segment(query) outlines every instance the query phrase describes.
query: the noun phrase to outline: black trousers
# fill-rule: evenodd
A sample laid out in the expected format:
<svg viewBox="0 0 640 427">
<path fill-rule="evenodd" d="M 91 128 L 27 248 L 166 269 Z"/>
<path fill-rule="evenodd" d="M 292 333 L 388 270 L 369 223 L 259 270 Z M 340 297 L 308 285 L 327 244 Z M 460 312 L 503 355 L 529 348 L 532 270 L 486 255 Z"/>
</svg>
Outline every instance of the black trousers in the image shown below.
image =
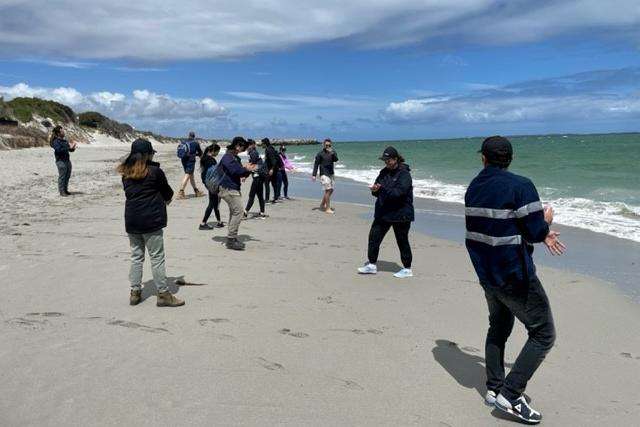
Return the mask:
<svg viewBox="0 0 640 427">
<path fill-rule="evenodd" d="M 380 220 L 374 220 L 369 233 L 368 252 L 368 259 L 370 263 L 375 264 L 378 258 L 380 246 L 385 236 L 391 227 L 393 227 L 394 232 L 397 243 L 400 250 L 402 264 L 406 268 L 411 268 L 412 258 L 412 253 L 408 238 L 411 222 L 388 222 Z"/>
<path fill-rule="evenodd" d="M 203 218 L 202 223 L 207 223 L 208 220 L 213 210 L 215 212 L 215 216 L 218 222 L 222 221 L 221 220 L 219 208 L 219 198 L 218 194 L 216 194 L 209 192 L 209 202 L 204 214 Z"/>
<path fill-rule="evenodd" d="M 252 184 L 250 189 L 248 201 L 246 206 L 245 211 L 249 212 L 253 205 L 256 197 L 257 196 L 259 203 L 261 213 L 265 213 L 265 199 L 263 193 L 263 187 L 265 183 L 264 179 L 259 176 L 254 176 L 252 179 Z M 268 184 L 266 188 L 268 189 Z"/>
<path fill-rule="evenodd" d="M 496 289 L 489 286 L 484 286 L 486 299 L 488 304 L 490 325 L 485 343 L 487 383 L 487 388 L 501 393 L 508 399 L 513 400 L 519 398 L 524 392 L 527 384 L 555 342 L 556 333 L 548 298 L 538 278 L 534 277 L 529 280 L 528 285 L 522 285 L 518 288 Z M 516 318 L 523 323 L 528 332 L 528 339 L 516 360 L 510 372 L 505 379 L 504 354 L 506 342 L 511 333 Z"/>
</svg>

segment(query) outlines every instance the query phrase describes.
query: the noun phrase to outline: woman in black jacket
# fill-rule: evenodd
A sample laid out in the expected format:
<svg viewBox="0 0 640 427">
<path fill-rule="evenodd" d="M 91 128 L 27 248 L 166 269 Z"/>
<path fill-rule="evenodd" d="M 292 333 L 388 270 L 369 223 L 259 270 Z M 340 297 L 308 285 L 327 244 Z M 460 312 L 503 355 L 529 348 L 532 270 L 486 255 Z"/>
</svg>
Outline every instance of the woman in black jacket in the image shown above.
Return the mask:
<svg viewBox="0 0 640 427">
<path fill-rule="evenodd" d="M 72 194 L 68 190 L 68 186 L 71 175 L 72 167 L 69 153 L 75 151 L 76 147 L 76 143 L 74 142 L 69 143 L 65 138 L 65 133 L 63 128 L 59 124 L 53 128 L 49 143 L 54 150 L 55 162 L 59 173 L 58 182 L 58 188 L 60 196 L 65 197 Z"/>
<path fill-rule="evenodd" d="M 393 227 L 394 232 L 400 251 L 403 268 L 393 275 L 398 278 L 412 277 L 411 265 L 412 261 L 412 254 L 408 236 L 411 224 L 414 219 L 413 194 L 412 180 L 409 167 L 405 164 L 402 156 L 392 147 L 387 147 L 380 158 L 385 161 L 385 168 L 381 170 L 379 174 L 371 188 L 372 195 L 377 198 L 375 206 L 374 221 L 370 230 L 368 246 L 368 262 L 357 270 L 362 274 L 377 274 L 377 262 L 380 246 L 388 230 Z"/>
<path fill-rule="evenodd" d="M 166 278 L 163 230 L 167 224 L 167 213 L 166 206 L 172 201 L 173 191 L 167 181 L 165 174 L 160 168 L 158 163 L 152 161 L 155 152 L 150 142 L 141 138 L 132 143 L 131 152 L 128 156 L 119 166 L 117 170 L 122 176 L 123 186 L 126 198 L 125 209 L 125 228 L 129 238 L 131 250 L 131 265 L 129 277 L 131 285 L 130 304 L 135 306 L 141 302 L 143 266 L 146 249 L 151 259 L 152 274 L 157 291 L 157 307 L 174 307 L 184 305 L 184 301 L 177 298 L 169 291 Z"/>
<path fill-rule="evenodd" d="M 209 200 L 208 205 L 205 211 L 203 219 L 199 227 L 199 230 L 211 230 L 214 228 L 207 223 L 212 211 L 214 212 L 217 222 L 216 227 L 220 228 L 225 226 L 221 219 L 219 205 L 220 199 L 217 193 L 213 193 L 209 190 Z M 201 179 L 204 185 L 205 183 L 206 173 L 209 168 L 215 166 L 217 162 L 216 158 L 220 151 L 220 146 L 217 144 L 212 144 L 206 148 L 200 159 L 201 175 Z"/>
</svg>

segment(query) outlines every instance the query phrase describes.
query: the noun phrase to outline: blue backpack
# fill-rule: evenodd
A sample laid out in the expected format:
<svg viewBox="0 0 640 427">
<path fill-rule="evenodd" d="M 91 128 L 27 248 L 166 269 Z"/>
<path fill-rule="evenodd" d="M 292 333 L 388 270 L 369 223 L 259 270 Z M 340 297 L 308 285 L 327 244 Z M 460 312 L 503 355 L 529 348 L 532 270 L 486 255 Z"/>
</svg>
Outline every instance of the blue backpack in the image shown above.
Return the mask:
<svg viewBox="0 0 640 427">
<path fill-rule="evenodd" d="M 185 140 L 183 140 L 178 144 L 177 151 L 177 157 L 181 159 L 183 159 L 189 156 L 190 152 L 190 142 Z"/>
<path fill-rule="evenodd" d="M 217 194 L 219 190 L 221 182 L 225 175 L 225 173 L 220 162 L 218 164 L 210 166 L 207 170 L 205 176 L 204 183 L 207 190 L 213 194 Z"/>
</svg>

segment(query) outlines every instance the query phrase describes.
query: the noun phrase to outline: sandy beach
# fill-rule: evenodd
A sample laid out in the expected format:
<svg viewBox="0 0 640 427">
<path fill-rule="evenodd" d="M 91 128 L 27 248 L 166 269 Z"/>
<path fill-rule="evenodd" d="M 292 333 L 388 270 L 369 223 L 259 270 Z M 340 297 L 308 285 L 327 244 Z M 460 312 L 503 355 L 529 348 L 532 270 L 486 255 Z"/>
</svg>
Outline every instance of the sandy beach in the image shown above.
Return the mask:
<svg viewBox="0 0 640 427">
<path fill-rule="evenodd" d="M 168 277 L 187 283 L 173 288 L 187 305 L 174 309 L 159 309 L 149 291 L 140 306 L 128 306 L 129 248 L 123 221 L 124 196 L 115 169 L 116 161 L 129 150 L 124 146 L 80 147 L 72 157 L 74 171 L 69 188 L 82 193 L 62 200 L 57 196 L 53 156 L 49 148 L 0 152 L 0 271 L 3 283 L 0 305 L 0 426 L 176 425 L 461 426 L 513 425 L 484 404 L 484 339 L 488 322 L 486 303 L 463 244 L 411 232 L 415 278 L 399 280 L 391 276 L 401 266 L 392 234 L 383 243 L 377 277 L 358 276 L 354 271 L 365 259 L 370 207 L 337 202 L 334 217 L 314 210 L 318 202 L 301 197 L 292 181 L 293 201 L 268 207 L 269 219 L 243 221 L 239 235 L 248 244 L 245 252 L 228 251 L 222 244 L 227 229 L 196 230 L 206 204 L 205 197 L 174 201 L 169 208 L 169 225 L 165 232 Z M 544 426 L 635 425 L 640 415 L 640 307 L 599 279 L 550 268 L 539 268 L 539 275 L 549 295 L 558 333 L 556 345 L 526 390 L 544 417 Z M 159 160 L 175 190 L 182 172 L 173 146 L 157 146 Z M 507 348 L 507 360 L 512 363 L 526 338 L 524 328 L 518 323 Z M 144 281 L 152 279 L 146 264 Z M 222 214 L 226 222 L 227 208 L 222 202 Z"/>
</svg>

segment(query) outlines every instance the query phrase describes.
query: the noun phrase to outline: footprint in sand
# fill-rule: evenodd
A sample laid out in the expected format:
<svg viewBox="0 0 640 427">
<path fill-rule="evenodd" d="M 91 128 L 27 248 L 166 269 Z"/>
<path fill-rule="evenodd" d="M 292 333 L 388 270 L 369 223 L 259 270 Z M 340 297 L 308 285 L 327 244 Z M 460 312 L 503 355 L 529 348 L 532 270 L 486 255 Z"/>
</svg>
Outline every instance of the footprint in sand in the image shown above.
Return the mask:
<svg viewBox="0 0 640 427">
<path fill-rule="evenodd" d="M 32 330 L 41 330 L 50 323 L 45 319 L 39 320 L 41 319 L 29 319 L 21 317 L 17 317 L 19 318 L 14 318 L 6 320 L 5 323 L 11 326 L 18 327 L 25 329 Z"/>
<path fill-rule="evenodd" d="M 128 328 L 133 329 L 137 329 L 145 332 L 152 333 L 171 333 L 167 329 L 163 328 L 157 328 L 144 325 L 133 322 L 116 319 L 113 319 L 106 322 L 107 325 L 119 326 Z"/>
<path fill-rule="evenodd" d="M 26 316 L 32 316 L 51 317 L 60 317 L 64 316 L 64 314 L 59 312 L 34 312 L 32 313 L 27 313 Z"/>
<path fill-rule="evenodd" d="M 204 318 L 206 319 L 199 319 L 198 322 L 201 326 L 203 326 L 209 323 L 225 323 L 229 322 L 229 319 L 223 318 L 212 318 L 208 319 Z"/>
<path fill-rule="evenodd" d="M 622 357 L 631 359 L 632 358 L 632 354 L 627 352 L 623 352 L 619 354 L 622 356 Z"/>
<path fill-rule="evenodd" d="M 361 391 L 365 389 L 360 385 L 354 381 L 351 380 L 334 377 L 328 377 L 330 378 L 337 381 L 342 384 L 343 387 L 348 389 L 355 390 L 359 390 Z"/>
<path fill-rule="evenodd" d="M 289 329 L 287 328 L 285 328 L 278 331 L 280 334 L 287 335 L 298 338 L 304 338 L 309 337 L 309 334 L 308 334 L 301 332 L 293 332 Z"/>
<path fill-rule="evenodd" d="M 324 302 L 328 304 L 334 303 L 335 301 L 331 296 L 327 296 L 325 297 L 318 297 L 317 300 L 320 301 Z"/>
<path fill-rule="evenodd" d="M 257 358 L 257 360 L 261 366 L 268 370 L 276 371 L 277 370 L 284 370 L 284 366 L 279 363 L 270 361 L 264 358 L 260 357 L 261 358 Z"/>
</svg>

